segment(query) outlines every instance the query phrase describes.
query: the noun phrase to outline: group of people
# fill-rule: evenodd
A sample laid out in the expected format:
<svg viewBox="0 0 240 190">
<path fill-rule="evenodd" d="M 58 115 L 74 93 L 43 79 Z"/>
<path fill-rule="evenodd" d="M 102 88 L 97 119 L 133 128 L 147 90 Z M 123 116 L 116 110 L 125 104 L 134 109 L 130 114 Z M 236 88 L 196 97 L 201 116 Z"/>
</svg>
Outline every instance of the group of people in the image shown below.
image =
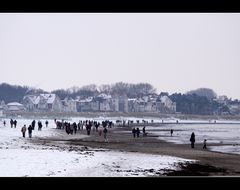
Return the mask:
<svg viewBox="0 0 240 190">
<path fill-rule="evenodd" d="M 108 132 L 107 127 L 111 129 L 114 125 L 115 124 L 111 121 L 107 120 L 101 122 L 101 123 L 96 121 L 90 120 L 82 121 L 81 119 L 78 123 L 74 122 L 72 124 L 63 120 L 61 122 L 54 119 L 57 128 L 60 129 L 65 129 L 65 130 L 68 135 L 72 133 L 72 135 L 77 133 L 77 130 L 83 130 L 85 126 L 85 128 L 87 132 L 87 135 L 90 135 L 93 126 L 93 131 L 95 127 L 95 132 L 98 132 L 99 136 L 103 136 L 101 135 L 103 134 L 105 142 L 108 142 L 107 134 Z M 21 129 L 22 135 L 25 138 L 26 131 L 28 130 L 29 138 L 32 138 L 32 132 L 35 128 L 36 122 L 34 119 L 28 127 L 27 128 L 25 124 Z M 132 129 L 132 133 L 134 138 L 139 137 L 141 132 L 139 128 L 137 127 L 138 128 L 133 127 Z M 189 140 L 190 140 L 191 144 L 191 148 L 194 148 L 195 140 L 195 135 L 193 131 Z M 17 126 L 17 120 L 10 119 L 10 124 L 11 128 L 16 128 Z M 41 120 L 37 122 L 38 127 L 38 131 L 41 131 L 43 126 Z M 204 139 L 203 144 L 203 149 L 207 149 L 207 139 Z M 147 136 L 147 131 L 146 133 L 145 125 L 142 129 L 142 132 L 143 136 Z M 49 123 L 49 122 L 46 119 L 45 124 L 47 128 Z M 170 130 L 171 138 L 173 134 L 173 129 Z M 6 125 L 6 121 L 4 119 L 3 123 L 5 127 Z M 132 123 L 132 121 L 129 121 L 128 124 Z M 100 125 L 103 127 L 99 129 Z"/>
<path fill-rule="evenodd" d="M 132 132 L 134 139 L 137 135 L 137 137 L 140 137 L 140 133 L 141 133 L 139 128 L 137 128 L 133 127 Z M 143 132 L 143 136 L 147 136 L 146 130 L 145 127 L 145 125 L 142 130 Z"/>
<path fill-rule="evenodd" d="M 30 124 L 28 128 L 27 128 L 25 124 L 21 129 L 22 134 L 25 139 L 25 134 L 28 129 L 29 139 L 30 138 L 32 138 L 32 131 L 33 129 L 31 125 Z"/>
<path fill-rule="evenodd" d="M 27 129 L 26 125 L 24 125 L 21 129 L 22 134 L 25 139 L 25 134 L 28 129 L 29 138 L 32 138 L 32 132 L 35 128 L 36 122 L 34 119 L 31 123 L 31 125 L 29 125 Z M 41 121 L 38 121 L 38 131 L 41 131 L 43 126 Z M 48 123 L 49 123 L 46 119 L 45 123 L 46 127 L 48 127 Z"/>
<path fill-rule="evenodd" d="M 15 129 L 17 125 L 17 120 L 15 120 L 11 119 L 10 122 L 11 128 L 13 128 L 13 125 Z M 5 127 L 6 122 L 4 125 Z"/>
<path fill-rule="evenodd" d="M 195 139 L 195 135 L 193 131 L 190 138 L 191 146 L 191 148 L 194 148 Z M 203 144 L 203 149 L 207 149 L 207 139 L 204 139 Z"/>
<path fill-rule="evenodd" d="M 83 121 L 81 119 L 78 123 L 74 122 L 73 123 L 67 122 L 63 120 L 62 121 L 58 121 L 55 119 L 56 128 L 59 129 L 65 129 L 65 130 L 68 135 L 70 134 L 72 135 L 77 133 L 77 131 L 83 131 L 85 127 L 88 136 L 89 134 L 90 136 L 92 129 L 98 132 L 99 136 L 103 136 L 101 135 L 103 134 L 105 142 L 108 142 L 107 134 L 108 132 L 107 128 L 112 128 L 114 125 L 112 121 L 107 120 L 100 122 L 102 123 L 95 121 L 91 120 L 87 120 Z M 101 124 L 103 128 L 99 128 Z"/>
</svg>

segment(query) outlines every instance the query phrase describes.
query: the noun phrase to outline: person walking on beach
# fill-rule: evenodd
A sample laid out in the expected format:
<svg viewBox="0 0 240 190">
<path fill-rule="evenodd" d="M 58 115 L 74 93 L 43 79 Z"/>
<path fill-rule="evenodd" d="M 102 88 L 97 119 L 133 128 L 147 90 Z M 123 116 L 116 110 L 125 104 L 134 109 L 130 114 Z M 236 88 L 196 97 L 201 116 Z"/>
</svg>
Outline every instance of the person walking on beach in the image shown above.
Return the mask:
<svg viewBox="0 0 240 190">
<path fill-rule="evenodd" d="M 29 138 L 32 138 L 32 131 L 33 129 L 31 125 L 29 125 L 28 130 Z"/>
<path fill-rule="evenodd" d="M 193 131 L 190 138 L 191 146 L 191 148 L 194 148 L 195 139 L 195 135 Z"/>
<path fill-rule="evenodd" d="M 143 130 L 143 136 L 147 136 L 146 135 L 145 125 L 142 130 Z"/>
<path fill-rule="evenodd" d="M 80 120 L 77 125 L 79 132 L 81 128 L 81 125 Z"/>
<path fill-rule="evenodd" d="M 40 121 L 38 121 L 38 131 L 41 131 L 42 127 L 42 122 Z"/>
<path fill-rule="evenodd" d="M 137 137 L 139 137 L 140 131 L 140 129 L 138 127 L 136 130 Z"/>
<path fill-rule="evenodd" d="M 13 126 L 13 124 L 14 122 L 12 118 L 10 121 L 11 129 Z"/>
<path fill-rule="evenodd" d="M 87 135 L 90 135 L 91 130 L 91 126 L 90 122 L 87 124 L 86 125 Z"/>
<path fill-rule="evenodd" d="M 171 136 L 172 138 L 173 130 L 173 129 L 171 129 L 170 133 L 171 131 Z"/>
<path fill-rule="evenodd" d="M 17 124 L 17 120 L 14 120 L 13 125 L 14 123 L 14 128 L 16 128 Z"/>
<path fill-rule="evenodd" d="M 5 128 L 6 125 L 6 121 L 5 120 L 3 122 Z"/>
<path fill-rule="evenodd" d="M 46 127 L 48 127 L 48 123 L 49 123 L 46 119 L 45 123 Z"/>
<path fill-rule="evenodd" d="M 35 125 L 36 121 L 34 120 L 33 119 L 32 123 L 31 127 L 32 125 L 32 130 L 36 129 L 35 128 Z"/>
<path fill-rule="evenodd" d="M 132 130 L 133 135 L 134 139 L 136 136 L 136 131 L 135 126 Z"/>
<path fill-rule="evenodd" d="M 68 135 L 70 134 L 70 125 L 71 124 L 67 123 L 65 125 L 65 130 Z"/>
<path fill-rule="evenodd" d="M 206 145 L 207 140 L 205 138 L 203 144 L 203 149 L 207 149 L 207 143 Z"/>
<path fill-rule="evenodd" d="M 75 121 L 73 124 L 74 133 L 76 134 L 77 132 L 77 125 Z"/>
<path fill-rule="evenodd" d="M 105 142 L 108 142 L 107 135 L 107 131 L 108 133 L 106 126 L 103 131 L 104 134 L 104 138 Z"/>
<path fill-rule="evenodd" d="M 24 125 L 21 129 L 22 134 L 25 139 L 25 135 L 27 128 L 26 130 L 26 125 Z"/>
</svg>

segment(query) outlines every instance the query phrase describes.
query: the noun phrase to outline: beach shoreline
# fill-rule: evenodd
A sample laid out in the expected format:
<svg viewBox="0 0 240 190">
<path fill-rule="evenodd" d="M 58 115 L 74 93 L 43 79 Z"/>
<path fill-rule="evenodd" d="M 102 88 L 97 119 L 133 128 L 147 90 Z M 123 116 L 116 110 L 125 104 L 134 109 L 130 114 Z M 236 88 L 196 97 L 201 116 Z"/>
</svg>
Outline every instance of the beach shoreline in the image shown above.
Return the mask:
<svg viewBox="0 0 240 190">
<path fill-rule="evenodd" d="M 69 139 L 61 138 L 53 138 L 49 137 L 45 138 L 40 138 L 36 139 L 35 143 L 41 143 L 57 145 L 60 140 L 70 147 L 72 146 L 87 147 L 112 150 L 124 152 L 130 152 L 161 155 L 172 156 L 187 159 L 193 160 L 197 160 L 196 162 L 185 165 L 180 165 L 181 170 L 173 171 L 166 171 L 164 175 L 169 176 L 240 176 L 240 168 L 239 163 L 240 155 L 226 153 L 216 152 L 211 151 L 202 149 L 202 144 L 196 144 L 194 149 L 190 149 L 190 144 L 176 144 L 162 140 L 158 139 L 156 135 L 150 134 L 146 137 L 133 138 L 131 132 L 131 127 L 122 127 L 120 126 L 109 129 L 108 137 L 109 141 L 108 143 L 104 142 L 103 136 L 99 136 L 96 131 L 92 131 L 90 136 L 81 138 L 67 138 Z M 216 146 L 219 144 L 210 144 L 207 146 Z M 80 132 L 85 135 L 86 131 Z"/>
</svg>

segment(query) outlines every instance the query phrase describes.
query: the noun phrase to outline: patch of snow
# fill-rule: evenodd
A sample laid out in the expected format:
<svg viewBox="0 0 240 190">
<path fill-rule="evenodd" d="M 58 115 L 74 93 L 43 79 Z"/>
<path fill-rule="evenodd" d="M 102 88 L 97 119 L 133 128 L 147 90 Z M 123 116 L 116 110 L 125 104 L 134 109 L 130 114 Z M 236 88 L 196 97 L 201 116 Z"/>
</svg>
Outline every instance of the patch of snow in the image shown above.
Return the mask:
<svg viewBox="0 0 240 190">
<path fill-rule="evenodd" d="M 27 126 L 31 124 L 32 120 L 22 119 L 18 119 L 17 128 L 11 128 L 8 120 L 6 118 L 7 126 L 4 127 L 1 120 L 0 127 L 0 177 L 13 177 L 17 176 L 28 177 L 49 177 L 53 176 L 76 177 L 80 176 L 95 177 L 122 176 L 145 176 L 160 175 L 164 173 L 164 169 L 178 169 L 178 164 L 181 163 L 192 162 L 195 160 L 189 160 L 176 157 L 137 153 L 133 153 L 117 151 L 112 151 L 101 149 L 92 149 L 79 146 L 73 147 L 56 141 L 54 145 L 35 144 L 31 143 L 31 140 L 38 137 L 63 137 L 64 139 L 69 138 L 82 138 L 86 136 L 82 135 L 67 135 L 64 130 L 55 129 L 56 127 L 53 120 L 49 120 L 49 125 L 45 128 L 45 120 L 41 120 L 43 124 L 42 131 L 38 131 L 36 124 L 32 139 L 29 139 L 26 132 L 26 138 L 23 138 L 20 130 L 24 124 Z"/>
<path fill-rule="evenodd" d="M 209 146 L 208 149 L 212 151 L 220 152 L 224 153 L 239 154 L 240 154 L 240 145 L 238 144 L 234 145 L 236 144 L 232 145 L 218 146 Z"/>
</svg>

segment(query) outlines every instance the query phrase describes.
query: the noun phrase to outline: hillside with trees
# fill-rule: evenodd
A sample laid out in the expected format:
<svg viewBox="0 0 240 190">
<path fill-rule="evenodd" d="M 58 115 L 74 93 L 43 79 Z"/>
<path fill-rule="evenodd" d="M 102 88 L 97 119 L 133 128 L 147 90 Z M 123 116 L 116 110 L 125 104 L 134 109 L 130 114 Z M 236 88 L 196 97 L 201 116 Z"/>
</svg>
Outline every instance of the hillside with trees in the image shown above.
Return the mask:
<svg viewBox="0 0 240 190">
<path fill-rule="evenodd" d="M 0 86 L 0 100 L 6 102 L 4 103 L 15 102 L 21 102 L 24 96 L 30 94 L 42 93 L 46 91 L 44 91 L 40 89 L 30 88 L 32 87 L 22 86 L 24 87 L 17 85 L 12 85 L 5 83 L 1 83 Z"/>
<path fill-rule="evenodd" d="M 96 96 L 102 93 L 109 94 L 113 96 L 120 96 L 125 95 L 129 98 L 140 98 L 144 96 L 153 95 L 161 97 L 162 96 L 167 96 L 174 102 L 176 102 L 176 111 L 185 114 L 210 115 L 217 114 L 230 113 L 232 109 L 232 113 L 239 113 L 238 108 L 236 108 L 236 105 L 240 105 L 240 101 L 228 99 L 224 102 L 219 101 L 216 99 L 217 95 L 212 89 L 206 88 L 201 88 L 184 93 L 186 94 L 176 93 L 169 95 L 168 92 L 163 92 L 157 95 L 156 90 L 151 84 L 147 83 L 141 83 L 135 84 L 129 83 L 119 82 L 114 84 L 105 84 L 98 86 L 94 84 L 87 85 L 80 87 L 73 87 L 66 89 L 58 89 L 51 92 L 56 94 L 62 101 L 65 97 L 75 99 L 79 98 L 82 99 L 93 96 Z M 50 93 L 43 90 L 30 87 L 26 86 L 12 85 L 6 83 L 2 83 L 0 86 L 0 101 L 4 101 L 6 104 L 10 102 L 21 102 L 25 95 L 45 93 Z"/>
<path fill-rule="evenodd" d="M 74 99 L 77 97 L 80 97 L 85 98 L 91 96 L 95 96 L 100 94 L 103 93 L 120 96 L 125 95 L 130 98 L 135 98 L 140 97 L 151 94 L 156 93 L 156 90 L 151 84 L 147 83 L 141 83 L 135 84 L 119 82 L 111 85 L 107 84 L 101 85 L 98 88 L 97 86 L 93 84 L 84 86 L 80 88 L 74 87 L 70 88 L 66 90 L 63 89 L 51 91 L 56 94 L 62 99 L 66 97 L 70 97 Z"/>
<path fill-rule="evenodd" d="M 208 98 L 205 96 L 200 96 L 195 93 L 191 94 L 186 94 L 176 93 L 169 96 L 172 101 L 176 102 L 176 111 L 184 114 L 188 114 L 207 115 L 211 115 L 215 113 L 217 114 L 221 114 L 223 112 L 229 112 L 229 110 L 227 106 L 220 103 L 219 103 L 213 99 Z"/>
</svg>

